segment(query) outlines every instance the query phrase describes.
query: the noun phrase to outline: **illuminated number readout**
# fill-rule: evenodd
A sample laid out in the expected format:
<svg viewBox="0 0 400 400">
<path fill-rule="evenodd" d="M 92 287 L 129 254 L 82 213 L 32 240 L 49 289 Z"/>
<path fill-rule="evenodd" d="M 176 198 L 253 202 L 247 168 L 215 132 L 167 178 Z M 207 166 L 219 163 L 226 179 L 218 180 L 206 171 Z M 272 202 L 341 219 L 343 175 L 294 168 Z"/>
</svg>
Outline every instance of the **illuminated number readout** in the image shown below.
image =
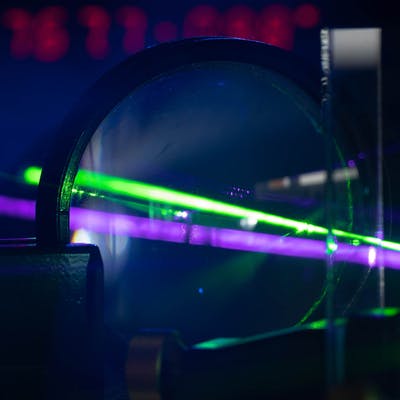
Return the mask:
<svg viewBox="0 0 400 400">
<path fill-rule="evenodd" d="M 133 53 L 139 51 L 145 46 L 146 38 L 146 34 L 148 26 L 148 19 L 146 13 L 141 8 L 133 6 L 125 6 L 118 9 L 116 13 L 116 20 L 125 30 L 123 38 L 123 48 L 127 54 Z"/>
<path fill-rule="evenodd" d="M 2 17 L 2 22 L 4 27 L 12 31 L 12 36 L 10 44 L 10 52 L 13 57 L 19 59 L 24 59 L 33 55 L 38 61 L 49 62 L 56 61 L 62 58 L 68 52 L 69 46 L 69 35 L 65 27 L 68 16 L 66 8 L 58 6 L 52 6 L 44 8 L 34 15 L 23 9 L 10 9 L 5 12 Z"/>
<path fill-rule="evenodd" d="M 87 35 L 85 40 L 86 50 L 91 57 L 95 59 L 102 59 L 106 57 L 110 51 L 109 34 L 111 23 L 111 19 L 108 13 L 103 7 L 94 5 L 88 5 L 81 8 L 78 13 L 78 20 L 80 24 L 87 28 Z"/>
<path fill-rule="evenodd" d="M 195 6 L 187 12 L 182 21 L 163 20 L 154 22 L 154 18 L 143 9 L 137 6 L 125 5 L 113 10 L 95 4 L 83 6 L 73 13 L 63 6 L 47 6 L 36 12 L 21 8 L 10 8 L 0 13 L 0 21 L 3 29 L 2 35 L 7 31 L 12 34 L 8 43 L 8 50 L 12 58 L 21 60 L 31 58 L 44 62 L 52 62 L 62 59 L 68 52 L 71 45 L 70 30 L 75 23 L 85 31 L 83 41 L 88 57 L 99 60 L 106 58 L 114 48 L 119 47 L 125 54 L 131 54 L 141 50 L 150 43 L 156 43 L 197 36 L 223 36 L 259 40 L 289 50 L 293 49 L 296 29 L 312 29 L 320 24 L 320 13 L 318 8 L 310 3 L 305 3 L 293 8 L 280 4 L 271 4 L 257 11 L 246 5 L 235 5 L 225 10 L 220 10 L 216 6 L 204 4 Z M 117 29 L 123 32 L 120 44 L 111 39 L 112 32 Z"/>
</svg>

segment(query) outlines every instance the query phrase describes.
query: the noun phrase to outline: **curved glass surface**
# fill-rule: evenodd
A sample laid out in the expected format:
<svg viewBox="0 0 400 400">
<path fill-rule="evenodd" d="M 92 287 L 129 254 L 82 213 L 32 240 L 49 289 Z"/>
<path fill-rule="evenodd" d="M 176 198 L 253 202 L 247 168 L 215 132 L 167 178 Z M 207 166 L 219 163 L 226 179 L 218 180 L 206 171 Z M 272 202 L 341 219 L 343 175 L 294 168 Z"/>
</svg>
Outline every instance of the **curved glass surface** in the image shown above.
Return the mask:
<svg viewBox="0 0 400 400">
<path fill-rule="evenodd" d="M 106 322 L 128 335 L 140 328 L 173 328 L 179 330 L 188 344 L 216 337 L 237 337 L 291 327 L 303 322 L 322 318 L 324 310 L 321 304 L 325 286 L 326 222 L 324 196 L 326 177 L 325 141 L 318 129 L 319 105 L 289 80 L 275 72 L 251 65 L 231 62 L 206 62 L 187 66 L 160 76 L 136 89 L 110 112 L 98 128 L 84 153 L 74 187 L 71 214 L 72 241 L 98 243 L 105 263 Z M 349 207 L 351 195 L 348 183 L 358 174 L 355 167 L 337 179 L 338 185 L 344 184 L 337 205 L 342 211 L 336 229 L 347 230 L 353 222 Z M 345 167 L 343 157 L 338 150 L 339 171 Z"/>
</svg>

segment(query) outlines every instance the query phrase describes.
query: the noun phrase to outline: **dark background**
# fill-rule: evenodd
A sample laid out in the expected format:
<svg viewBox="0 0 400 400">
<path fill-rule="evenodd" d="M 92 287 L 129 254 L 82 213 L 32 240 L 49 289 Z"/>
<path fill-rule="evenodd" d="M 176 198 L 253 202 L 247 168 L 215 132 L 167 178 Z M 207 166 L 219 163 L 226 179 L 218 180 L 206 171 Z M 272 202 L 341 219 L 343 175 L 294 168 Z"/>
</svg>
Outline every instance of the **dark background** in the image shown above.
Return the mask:
<svg viewBox="0 0 400 400">
<path fill-rule="evenodd" d="M 125 0 L 121 1 L 99 1 L 92 3 L 75 1 L 53 2 L 26 2 L 22 1 L 2 2 L 0 8 L 0 195 L 35 198 L 35 191 L 19 183 L 21 171 L 28 165 L 41 165 L 47 152 L 57 141 L 54 132 L 80 95 L 106 71 L 126 58 L 128 53 L 123 47 L 124 28 L 118 23 L 117 11 L 123 6 L 138 6 L 145 15 L 147 23 L 144 37 L 137 49 L 153 45 L 168 38 L 168 32 L 160 36 L 156 33 L 161 23 L 167 21 L 176 27 L 176 39 L 191 35 L 186 32 L 189 18 L 200 4 L 206 5 L 203 16 L 217 15 L 220 22 L 235 5 L 246 5 L 260 19 L 267 7 L 276 7 L 277 3 L 264 0 L 248 1 L 209 0 L 205 4 L 195 0 L 181 2 L 177 0 L 168 2 L 156 0 L 134 2 Z M 399 242 L 400 212 L 400 187 L 399 170 L 400 148 L 398 108 L 399 79 L 397 75 L 400 68 L 399 39 L 394 8 L 384 2 L 352 0 L 329 1 L 314 0 L 311 4 L 318 9 L 320 14 L 315 23 L 307 25 L 307 18 L 296 23 L 293 16 L 298 7 L 307 3 L 300 0 L 279 0 L 278 11 L 286 10 L 292 17 L 271 39 L 273 44 L 283 45 L 303 62 L 319 71 L 320 54 L 319 33 L 321 27 L 383 27 L 383 111 L 385 170 L 385 202 L 387 239 Z M 47 22 L 42 20 L 37 23 L 37 17 L 50 6 L 61 6 L 66 16 L 62 26 L 68 39 L 68 49 L 60 57 L 39 52 L 46 37 L 40 39 L 39 31 Z M 84 6 L 97 5 L 102 12 L 96 14 L 103 27 L 109 24 L 108 35 L 109 51 L 99 55 L 88 46 L 88 27 L 81 24 L 79 16 Z M 285 259 L 285 266 L 296 271 L 296 276 L 287 273 L 275 258 L 271 256 L 272 274 L 280 279 L 275 288 L 275 298 L 279 298 L 282 286 L 286 289 L 306 275 L 313 265 L 307 260 Z M 26 40 L 32 39 L 32 48 L 13 48 L 12 43 L 17 28 L 12 31 L 8 26 L 6 15 L 13 7 L 35 19 Z M 0 237 L 34 235 L 34 223 L 8 218 L 0 218 Z M 246 303 L 242 297 L 230 306 L 229 315 L 234 316 L 237 311 L 259 321 L 258 315 L 264 313 L 263 303 L 252 313 L 247 313 L 243 305 L 253 302 L 254 286 L 248 285 L 247 289 L 251 296 Z M 158 274 L 160 258 L 181 269 L 180 259 L 174 260 L 172 246 L 161 243 L 157 245 L 160 256 L 152 264 Z M 193 248 L 187 259 L 208 262 L 205 249 Z M 199 33 L 208 35 L 226 33 L 226 28 L 217 23 Z M 274 281 L 264 278 L 255 280 L 262 293 L 273 293 L 270 288 L 266 289 L 263 285 Z M 309 283 L 309 287 L 318 288 L 315 293 L 308 288 L 308 295 L 314 300 L 319 294 L 319 285 Z M 291 303 L 292 296 L 284 296 L 282 303 L 276 306 L 277 311 Z M 292 45 L 280 40 L 288 33 L 287 29 L 294 34 Z M 288 322 L 275 316 L 270 319 L 278 325 L 286 326 Z M 222 321 L 220 327 L 227 331 L 231 328 L 227 321 Z M 361 144 L 360 152 L 373 152 L 374 150 Z M 167 268 L 162 278 L 174 277 Z M 295 320 L 287 309 L 282 315 Z M 302 291 L 296 296 L 306 303 Z M 198 307 L 213 307 L 211 301 Z M 143 252 L 143 259 L 148 259 L 148 252 Z M 321 270 L 318 278 L 322 281 L 324 276 Z M 257 330 L 266 330 L 265 326 L 257 326 Z M 216 335 L 230 334 L 219 330 Z M 135 284 L 142 285 L 142 280 L 137 279 Z M 18 20 L 17 25 L 24 25 L 24 21 Z M 260 28 L 255 26 L 254 31 L 259 33 Z M 130 285 L 125 291 L 133 292 Z M 302 303 L 296 298 L 296 304 Z"/>
<path fill-rule="evenodd" d="M 80 94 L 107 70 L 125 58 L 127 54 L 123 48 L 124 29 L 116 20 L 116 11 L 123 5 L 133 5 L 141 8 L 147 16 L 147 24 L 145 42 L 146 46 L 157 44 L 154 32 L 156 25 L 162 21 L 170 21 L 176 25 L 178 32 L 177 37 L 182 38 L 185 18 L 197 4 L 209 4 L 222 14 L 234 5 L 245 4 L 257 13 L 270 4 L 277 4 L 266 1 L 247 1 L 243 2 L 223 1 L 211 1 L 200 3 L 194 0 L 182 2 L 140 1 L 98 1 L 94 3 L 74 1 L 63 2 L 13 2 L 0 4 L 0 19 L 4 20 L 0 28 L 0 107 L 1 129 L 1 169 L 18 166 L 30 157 L 40 160 L 52 128 L 63 118 Z M 11 54 L 12 31 L 5 27 L 4 18 L 5 12 L 11 8 L 21 8 L 35 15 L 49 5 L 62 5 L 68 16 L 64 25 L 69 37 L 69 49 L 61 59 L 51 62 L 39 61 L 34 52 L 19 59 Z M 109 53 L 102 57 L 94 58 L 84 46 L 89 31 L 77 21 L 80 10 L 87 4 L 95 4 L 103 7 L 108 14 L 111 23 L 108 36 L 109 42 Z M 318 28 L 309 29 L 295 28 L 295 37 L 293 50 L 306 60 L 318 63 Z M 283 0 L 278 4 L 286 5 L 292 10 L 305 1 L 291 1 Z M 33 145 L 36 152 L 35 156 L 26 154 Z"/>
<path fill-rule="evenodd" d="M 387 203 L 392 207 L 391 225 L 398 223 L 399 188 L 400 184 L 397 171 L 400 148 L 397 94 L 400 90 L 397 72 L 400 68 L 399 37 L 396 25 L 397 16 L 392 3 L 368 0 L 334 1 L 316 0 L 309 2 L 298 0 L 282 0 L 278 2 L 265 0 L 247 0 L 239 2 L 230 0 L 210 0 L 202 3 L 197 0 L 180 1 L 103 1 L 93 2 L 71 1 L 3 1 L 0 5 L 0 152 L 1 193 L 6 194 L 20 191 L 14 187 L 24 166 L 35 164 L 40 166 L 51 143 L 58 139 L 53 136 L 54 129 L 62 120 L 82 93 L 107 70 L 127 57 L 128 53 L 123 47 L 124 28 L 118 22 L 117 12 L 123 6 L 138 6 L 145 15 L 147 24 L 143 41 L 138 48 L 153 45 L 170 37 L 172 32 L 157 33 L 160 22 L 174 23 L 177 38 L 190 35 L 185 24 L 198 5 L 206 5 L 219 15 L 220 22 L 234 6 L 245 5 L 259 18 L 265 8 L 279 4 L 291 12 L 290 28 L 294 35 L 293 44 L 286 47 L 305 62 L 319 70 L 319 31 L 322 26 L 343 27 L 383 26 L 383 98 L 386 178 L 385 185 Z M 43 42 L 38 33 L 44 22 L 37 17 L 51 6 L 61 6 L 66 17 L 62 27 L 68 38 L 68 47 L 64 55 L 49 60 L 37 50 Z M 89 5 L 99 6 L 107 14 L 109 26 L 107 37 L 110 49 L 103 55 L 92 55 L 86 46 L 89 32 L 79 16 L 83 8 Z M 6 20 L 9 9 L 19 9 L 31 15 L 33 23 L 32 47 L 21 54 L 12 49 L 12 41 L 17 31 L 13 31 Z M 321 13 L 315 23 L 305 27 L 294 20 L 295 10 L 307 3 L 312 5 Z M 19 235 L 16 225 L 3 223 L 0 231 L 2 236 Z M 213 28 L 204 31 L 208 34 L 225 34 L 227 29 L 215 24 Z M 275 44 L 286 46 L 279 39 Z M 278 30 L 278 36 L 286 33 Z M 31 233 L 30 227 L 25 234 Z"/>
</svg>

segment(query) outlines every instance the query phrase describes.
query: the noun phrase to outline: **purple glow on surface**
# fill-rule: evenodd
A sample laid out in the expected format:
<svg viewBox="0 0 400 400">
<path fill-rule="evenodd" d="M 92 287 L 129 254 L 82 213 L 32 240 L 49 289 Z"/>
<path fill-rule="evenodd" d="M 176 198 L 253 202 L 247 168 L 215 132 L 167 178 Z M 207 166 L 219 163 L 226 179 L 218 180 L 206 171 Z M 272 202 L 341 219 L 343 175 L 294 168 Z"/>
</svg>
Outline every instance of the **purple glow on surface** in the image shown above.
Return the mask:
<svg viewBox="0 0 400 400">
<path fill-rule="evenodd" d="M 294 257 L 325 260 L 326 254 L 326 242 L 321 240 L 287 237 L 263 233 L 194 225 L 181 222 L 166 221 L 86 209 L 72 207 L 70 212 L 71 220 L 70 224 L 73 231 L 82 228 L 99 233 L 123 235 L 138 238 L 196 245 L 205 245 L 213 247 L 236 250 L 259 252 Z M 0 196 L 0 214 L 8 216 L 30 220 L 35 220 L 35 201 Z M 355 246 L 343 243 L 338 243 L 338 247 L 334 254 L 335 260 L 339 262 L 348 262 L 370 266 L 372 262 L 372 256 L 371 247 L 376 252 L 375 247 L 367 246 Z M 392 250 L 380 249 L 382 253 L 382 264 L 389 268 L 400 269 L 400 253 Z"/>
<path fill-rule="evenodd" d="M 284 237 L 270 234 L 218 228 L 193 225 L 191 229 L 188 243 L 195 245 L 208 245 L 221 248 L 248 251 L 262 252 L 280 255 L 318 259 L 325 259 L 326 246 L 324 241 L 318 240 Z"/>
<path fill-rule="evenodd" d="M 326 256 L 326 242 L 321 240 L 287 237 L 263 233 L 194 225 L 189 225 L 185 223 L 150 219 L 142 217 L 129 216 L 122 214 L 112 214 L 104 212 L 75 208 L 71 208 L 71 229 L 83 228 L 102 233 L 111 233 L 131 236 L 131 237 L 207 246 L 235 250 L 259 252 L 285 256 L 324 260 Z M 339 262 L 349 262 L 369 266 L 371 261 L 371 246 L 355 246 L 343 243 L 338 243 L 338 247 L 335 253 L 335 260 Z M 383 262 L 386 267 L 400 269 L 400 253 L 389 250 L 383 250 Z"/>
<path fill-rule="evenodd" d="M 13 198 L 5 196 L 0 196 L 0 214 L 11 217 L 24 219 L 29 220 L 35 220 L 35 214 L 36 216 L 35 207 L 35 201 L 30 200 Z"/>
<path fill-rule="evenodd" d="M 349 160 L 347 164 L 349 168 L 355 168 L 356 166 L 356 164 L 354 160 Z"/>
<path fill-rule="evenodd" d="M 376 262 L 377 254 L 376 250 L 372 245 L 369 249 L 368 256 L 368 263 L 370 267 L 372 267 L 376 266 Z"/>
<path fill-rule="evenodd" d="M 70 226 L 72 230 L 83 228 L 89 230 L 100 233 L 109 233 L 129 236 L 137 238 L 159 240 L 182 243 L 186 241 L 186 237 L 188 225 L 184 223 L 158 220 L 141 217 L 130 216 L 123 214 L 117 214 L 72 207 L 70 213 Z"/>
</svg>

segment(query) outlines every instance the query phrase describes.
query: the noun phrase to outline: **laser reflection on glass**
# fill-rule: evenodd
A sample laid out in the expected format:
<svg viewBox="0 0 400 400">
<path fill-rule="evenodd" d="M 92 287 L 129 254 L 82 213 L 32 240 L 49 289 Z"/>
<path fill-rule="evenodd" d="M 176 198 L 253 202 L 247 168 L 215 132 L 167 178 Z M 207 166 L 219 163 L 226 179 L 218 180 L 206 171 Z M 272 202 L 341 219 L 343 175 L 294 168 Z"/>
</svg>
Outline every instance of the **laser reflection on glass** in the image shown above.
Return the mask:
<svg viewBox="0 0 400 400">
<path fill-rule="evenodd" d="M 260 223 L 264 223 L 268 225 L 292 229 L 298 234 L 304 233 L 307 234 L 326 235 L 329 233 L 328 228 L 288 218 L 226 203 L 208 198 L 190 194 L 146 183 L 111 176 L 85 170 L 79 170 L 75 182 L 77 186 L 87 189 L 149 201 L 154 201 L 165 204 L 179 206 L 213 214 L 238 218 L 253 218 Z M 400 244 L 384 240 L 371 236 L 366 236 L 337 229 L 332 229 L 332 234 L 338 238 L 354 240 L 388 249 L 400 251 Z M 24 175 L 25 182 L 30 184 L 37 185 L 40 179 L 41 171 L 40 167 L 30 167 L 25 170 Z"/>
<path fill-rule="evenodd" d="M 180 222 L 157 220 L 141 217 L 85 209 L 76 207 L 71 207 L 71 230 L 78 230 L 84 228 L 87 235 L 89 231 L 107 234 L 111 231 L 116 235 L 145 239 L 205 246 L 234 250 L 273 254 L 284 256 L 323 260 L 326 256 L 326 242 L 321 240 L 298 238 L 254 232 L 197 225 L 191 225 L 184 222 Z M 35 215 L 35 202 L 31 200 L 12 198 L 0 195 L 0 214 L 34 221 Z M 371 246 L 360 245 L 356 247 L 350 244 L 338 243 L 335 252 L 335 259 L 340 262 L 349 262 L 371 267 L 370 262 Z M 386 267 L 400 270 L 400 255 L 397 251 L 382 250 L 382 258 Z"/>
</svg>

